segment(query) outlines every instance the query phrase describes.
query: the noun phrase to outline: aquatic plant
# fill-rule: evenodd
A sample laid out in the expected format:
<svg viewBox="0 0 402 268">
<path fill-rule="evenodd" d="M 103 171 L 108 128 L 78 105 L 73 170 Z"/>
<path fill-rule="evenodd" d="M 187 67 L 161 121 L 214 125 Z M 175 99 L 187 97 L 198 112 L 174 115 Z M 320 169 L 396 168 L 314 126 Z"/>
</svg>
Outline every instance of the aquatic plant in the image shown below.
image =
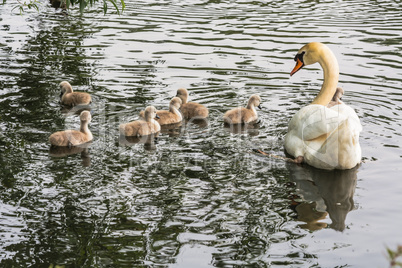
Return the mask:
<svg viewBox="0 0 402 268">
<path fill-rule="evenodd" d="M 402 259 L 401 261 L 402 255 L 402 245 L 398 245 L 397 249 L 395 251 L 389 248 L 387 248 L 388 258 L 390 262 L 390 267 L 402 267 Z"/>
<path fill-rule="evenodd" d="M 124 0 L 101 0 L 103 1 L 97 0 L 50 0 L 52 6 L 59 7 L 66 9 L 70 9 L 72 6 L 78 5 L 81 13 L 83 13 L 88 6 L 93 6 L 99 2 L 103 2 L 103 10 L 106 15 L 108 8 L 108 4 L 112 4 L 112 5 L 116 10 L 119 15 L 125 8 L 125 4 Z M 35 9 L 39 11 L 39 5 L 43 3 L 37 0 L 17 0 L 17 3 L 13 9 L 19 9 L 20 13 L 23 13 L 27 9 Z M 3 0 L 2 4 L 6 4 L 7 0 Z M 121 6 L 119 8 L 119 1 Z"/>
</svg>

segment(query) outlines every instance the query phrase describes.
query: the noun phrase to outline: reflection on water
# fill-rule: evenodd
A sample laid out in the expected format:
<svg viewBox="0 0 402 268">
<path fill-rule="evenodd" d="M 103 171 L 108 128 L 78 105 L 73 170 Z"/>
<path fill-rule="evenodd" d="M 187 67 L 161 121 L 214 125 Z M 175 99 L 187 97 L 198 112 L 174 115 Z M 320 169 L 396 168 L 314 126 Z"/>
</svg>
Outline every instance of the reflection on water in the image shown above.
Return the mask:
<svg viewBox="0 0 402 268">
<path fill-rule="evenodd" d="M 80 153 L 82 160 L 82 165 L 85 167 L 89 167 L 91 164 L 91 157 L 89 153 L 89 149 L 90 143 L 88 143 L 83 145 L 77 146 L 68 147 L 54 146 L 52 145 L 49 150 L 49 155 L 53 157 L 65 157 L 71 155 L 78 154 Z"/>
<path fill-rule="evenodd" d="M 182 130 L 181 126 L 182 128 L 183 123 L 181 122 L 178 123 L 165 125 L 162 125 L 161 128 L 160 133 L 162 134 L 166 134 L 170 137 L 177 137 L 181 135 Z"/>
<path fill-rule="evenodd" d="M 120 135 L 119 138 L 119 143 L 122 145 L 131 146 L 137 144 L 142 144 L 144 145 L 144 149 L 149 151 L 151 150 L 155 150 L 159 133 L 155 134 L 154 134 L 143 136 L 138 136 L 140 137 L 134 136 L 128 136 Z"/>
<path fill-rule="evenodd" d="M 61 115 L 62 113 L 65 117 L 73 115 L 80 115 L 82 111 L 90 111 L 91 113 L 91 106 L 89 105 L 79 105 L 71 107 L 69 107 L 62 105 L 60 109 Z"/>
<path fill-rule="evenodd" d="M 234 134 L 248 134 L 251 136 L 258 136 L 259 134 L 259 129 L 260 125 L 257 123 L 254 124 L 224 124 L 224 128 L 230 132 Z"/>
<path fill-rule="evenodd" d="M 317 230 L 326 227 L 328 224 L 319 221 L 325 219 L 328 213 L 332 222 L 329 227 L 342 232 L 345 228 L 345 220 L 348 213 L 354 209 L 354 204 L 353 197 L 355 190 L 357 179 L 358 166 L 349 170 L 338 170 L 330 171 L 317 169 L 308 165 L 300 166 L 289 162 L 286 166 L 290 173 L 290 180 L 296 183 L 297 195 L 301 200 L 294 200 L 293 206 L 297 213 L 299 220 L 306 222 L 306 224 L 300 226 L 312 230 Z"/>
<path fill-rule="evenodd" d="M 73 11 L 67 16 L 44 5 L 40 11 L 13 16 L 9 4 L 0 5 L 0 171 L 0 267 L 23 267 L 59 265 L 78 267 L 114 266 L 118 267 L 179 265 L 233 267 L 261 266 L 304 267 L 385 267 L 378 244 L 400 236 L 401 213 L 395 213 L 395 204 L 400 203 L 399 177 L 402 137 L 400 133 L 402 100 L 401 5 L 393 1 L 208 1 L 150 1 L 128 2 L 124 14 L 104 16 L 94 9 L 82 15 Z M 289 79 L 295 53 L 304 44 L 311 41 L 326 42 L 337 56 L 340 66 L 340 86 L 346 90 L 345 103 L 356 109 L 363 126 L 361 144 L 364 158 L 377 158 L 376 165 L 364 164 L 357 170 L 327 173 L 274 160 L 268 163 L 247 153 L 253 148 L 260 148 L 273 154 L 283 156 L 283 138 L 292 115 L 312 100 L 317 93 L 322 76 L 319 66 L 310 66 L 311 71 Z M 211 112 L 207 122 L 184 122 L 180 127 L 163 130 L 156 143 L 152 139 L 141 142 L 129 139 L 119 140 L 118 125 L 132 120 L 147 106 L 166 107 L 181 86 L 189 89 L 191 100 L 206 105 Z M 80 91 L 90 92 L 94 100 L 90 107 L 94 114 L 90 127 L 95 139 L 88 150 L 59 151 L 49 158 L 48 136 L 53 132 L 78 127 L 75 111 L 60 110 L 58 84 L 64 80 L 70 81 Z M 244 104 L 251 94 L 260 94 L 266 108 L 259 112 L 260 123 L 255 129 L 231 129 L 224 128 L 222 117 L 225 111 Z M 353 212 L 353 201 L 365 202 Z M 376 219 L 379 212 L 383 219 L 392 218 L 394 222 Z M 287 187 L 289 180 L 296 182 L 296 187 Z M 195 262 L 194 254 L 205 259 Z M 289 209 L 289 194 L 293 201 Z M 378 184 L 379 179 L 388 183 Z"/>
<path fill-rule="evenodd" d="M 200 128 L 206 128 L 208 126 L 209 122 L 208 118 L 198 119 L 200 118 L 193 118 L 189 119 L 184 119 L 183 121 L 185 125 L 191 124 L 195 124 L 196 125 Z"/>
</svg>

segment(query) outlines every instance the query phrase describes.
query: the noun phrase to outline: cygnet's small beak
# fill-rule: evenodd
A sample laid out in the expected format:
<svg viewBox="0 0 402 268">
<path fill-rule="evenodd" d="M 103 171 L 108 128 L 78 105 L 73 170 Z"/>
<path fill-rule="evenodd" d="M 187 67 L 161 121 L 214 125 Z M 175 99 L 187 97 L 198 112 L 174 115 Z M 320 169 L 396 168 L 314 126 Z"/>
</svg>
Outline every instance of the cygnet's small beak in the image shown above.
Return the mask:
<svg viewBox="0 0 402 268">
<path fill-rule="evenodd" d="M 63 95 L 63 92 L 60 93 L 60 99 Z"/>
<path fill-rule="evenodd" d="M 156 119 L 160 119 L 160 118 L 157 113 L 155 117 Z"/>
<path fill-rule="evenodd" d="M 259 109 L 263 109 L 262 108 L 261 104 L 257 106 Z"/>
</svg>

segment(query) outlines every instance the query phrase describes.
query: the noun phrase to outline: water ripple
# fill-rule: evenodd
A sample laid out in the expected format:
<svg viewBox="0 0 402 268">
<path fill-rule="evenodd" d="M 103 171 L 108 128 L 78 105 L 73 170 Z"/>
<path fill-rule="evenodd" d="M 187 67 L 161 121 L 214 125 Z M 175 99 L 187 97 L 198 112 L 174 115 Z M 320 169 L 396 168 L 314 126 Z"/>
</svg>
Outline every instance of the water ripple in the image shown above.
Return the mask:
<svg viewBox="0 0 402 268">
<path fill-rule="evenodd" d="M 284 157 L 283 142 L 288 122 L 295 112 L 312 101 L 321 86 L 322 73 L 318 65 L 308 67 L 289 79 L 295 53 L 305 43 L 318 40 L 327 43 L 337 56 L 340 66 L 340 84 L 345 90 L 344 102 L 355 108 L 363 124 L 361 140 L 364 158 L 378 160 L 388 177 L 395 177 L 394 170 L 401 156 L 402 95 L 401 4 L 394 1 L 339 1 L 319 2 L 303 0 L 259 1 L 165 1 L 131 1 L 122 15 L 111 14 L 105 17 L 94 10 L 81 16 L 73 11 L 67 17 L 45 6 L 40 13 L 30 13 L 25 17 L 12 16 L 7 5 L 0 6 L 0 77 L 0 165 L 5 178 L 2 183 L 0 228 L 2 259 L 14 266 L 35 266 L 37 261 L 78 266 L 116 265 L 120 267 L 167 265 L 191 259 L 200 254 L 208 259 L 208 265 L 225 266 L 285 265 L 302 266 L 325 266 L 324 257 L 343 248 L 354 251 L 359 248 L 359 227 L 370 229 L 365 220 L 346 221 L 346 233 L 313 232 L 302 228 L 295 207 L 301 199 L 296 195 L 301 186 L 291 180 L 292 170 L 282 161 L 273 159 L 265 160 L 250 153 L 255 146 Z M 138 112 L 149 104 L 166 110 L 169 101 L 180 87 L 188 88 L 191 100 L 202 103 L 211 110 L 207 125 L 188 123 L 175 130 L 162 133 L 154 147 L 141 144 L 119 144 L 118 124 L 138 118 Z M 76 90 L 90 92 L 93 96 L 91 129 L 95 139 L 87 150 L 61 157 L 50 154 L 47 139 L 52 132 L 79 126 L 78 117 L 60 111 L 58 104 L 58 82 L 69 79 Z M 259 112 L 262 122 L 257 128 L 232 132 L 223 126 L 222 115 L 228 109 L 245 105 L 250 95 L 260 93 L 263 109 Z M 373 196 L 363 187 L 357 189 L 359 199 L 386 200 L 386 196 Z M 367 218 L 367 207 L 375 207 L 377 202 L 356 206 L 357 214 Z M 385 266 L 375 254 L 362 254 L 372 265 Z M 350 264 L 332 256 L 334 265 L 343 266 L 361 262 L 352 259 Z M 333 239 L 353 237 L 354 241 L 336 244 Z M 393 211 L 384 211 L 380 214 L 400 221 Z M 306 179 L 301 182 L 317 191 L 319 186 Z M 330 242 L 318 250 L 314 246 L 317 240 Z M 398 233 L 399 228 L 380 225 L 392 233 Z M 26 252 L 34 252 L 35 258 L 19 258 Z M 358 171 L 366 174 L 372 167 L 368 164 Z M 332 218 L 326 217 L 321 223 L 330 226 Z M 366 252 L 371 252 L 379 246 L 369 245 Z M 344 260 L 350 256 L 341 250 Z M 307 203 L 324 202 L 323 198 Z M 203 254 L 189 250 L 201 249 Z"/>
</svg>

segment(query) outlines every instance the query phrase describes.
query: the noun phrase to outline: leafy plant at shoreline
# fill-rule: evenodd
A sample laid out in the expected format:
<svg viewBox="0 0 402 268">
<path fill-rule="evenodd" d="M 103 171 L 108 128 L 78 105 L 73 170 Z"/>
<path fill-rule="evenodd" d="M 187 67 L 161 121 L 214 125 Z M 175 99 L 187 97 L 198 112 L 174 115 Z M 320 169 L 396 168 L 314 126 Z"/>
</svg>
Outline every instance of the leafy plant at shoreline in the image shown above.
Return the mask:
<svg viewBox="0 0 402 268">
<path fill-rule="evenodd" d="M 81 13 L 83 13 L 85 9 L 89 6 L 93 6 L 97 3 L 102 2 L 99 0 L 51 0 L 52 5 L 57 4 L 57 6 L 63 8 L 68 9 L 73 6 L 78 5 Z M 18 8 L 21 14 L 27 9 L 35 9 L 39 11 L 39 5 L 42 3 L 37 0 L 17 0 L 18 4 L 12 9 Z M 103 6 L 104 14 L 106 14 L 108 9 L 108 4 L 112 4 L 112 5 L 116 10 L 119 15 L 125 8 L 125 4 L 124 0 L 102 0 Z M 6 4 L 7 0 L 3 0 L 2 4 Z M 121 10 L 119 6 L 120 1 Z"/>
<path fill-rule="evenodd" d="M 24 1 L 17 0 L 18 4 L 13 8 L 13 10 L 18 8 L 21 14 L 22 13 L 23 13 L 25 9 L 26 8 L 31 9 L 33 8 L 39 11 L 39 6 L 40 2 L 38 0 L 34 0 Z M 6 2 L 6 0 L 3 0 L 3 6 Z"/>
<path fill-rule="evenodd" d="M 70 6 L 79 5 L 80 11 L 82 14 L 84 11 L 84 9 L 88 6 L 92 6 L 96 3 L 100 1 L 98 0 L 60 0 L 63 1 L 65 4 L 67 9 L 71 8 L 70 7 Z M 118 4 L 119 1 L 120 1 L 121 5 L 121 11 L 122 13 L 125 8 L 125 4 L 124 0 L 109 0 L 103 0 L 103 5 L 104 13 L 106 14 L 108 7 L 108 2 L 112 4 L 115 8 L 118 13 L 120 14 L 120 10 Z"/>
<path fill-rule="evenodd" d="M 402 245 L 399 245 L 396 250 L 397 251 L 392 250 L 388 248 L 387 247 L 388 258 L 390 261 L 390 266 L 393 267 L 400 267 L 402 268 L 402 261 L 397 261 L 399 260 L 397 259 L 402 257 Z"/>
</svg>

